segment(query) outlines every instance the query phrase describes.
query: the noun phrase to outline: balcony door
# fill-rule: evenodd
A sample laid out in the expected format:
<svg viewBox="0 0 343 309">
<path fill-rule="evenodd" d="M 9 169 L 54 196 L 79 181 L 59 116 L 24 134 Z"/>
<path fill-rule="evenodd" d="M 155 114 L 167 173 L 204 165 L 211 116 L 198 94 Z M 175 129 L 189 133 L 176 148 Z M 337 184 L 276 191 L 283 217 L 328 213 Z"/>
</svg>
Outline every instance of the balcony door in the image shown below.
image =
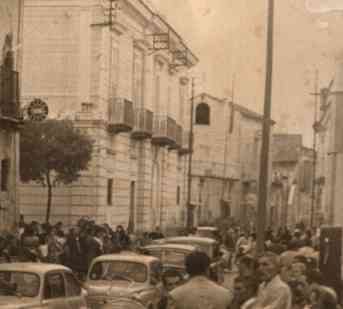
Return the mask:
<svg viewBox="0 0 343 309">
<path fill-rule="evenodd" d="M 128 230 L 131 234 L 132 233 L 135 231 L 135 224 L 136 200 L 136 185 L 135 181 L 132 181 L 130 185 L 130 202 L 129 215 Z"/>
<path fill-rule="evenodd" d="M 154 229 L 156 226 L 160 226 L 161 210 L 160 206 L 161 200 L 161 188 L 160 169 L 159 164 L 155 162 L 153 166 L 152 185 L 152 221 L 151 219 L 152 227 L 150 228 Z"/>
<path fill-rule="evenodd" d="M 144 52 L 138 48 L 134 48 L 133 59 L 133 88 L 132 86 L 133 91 L 132 96 L 135 109 L 136 108 L 142 108 L 144 105 Z"/>
</svg>

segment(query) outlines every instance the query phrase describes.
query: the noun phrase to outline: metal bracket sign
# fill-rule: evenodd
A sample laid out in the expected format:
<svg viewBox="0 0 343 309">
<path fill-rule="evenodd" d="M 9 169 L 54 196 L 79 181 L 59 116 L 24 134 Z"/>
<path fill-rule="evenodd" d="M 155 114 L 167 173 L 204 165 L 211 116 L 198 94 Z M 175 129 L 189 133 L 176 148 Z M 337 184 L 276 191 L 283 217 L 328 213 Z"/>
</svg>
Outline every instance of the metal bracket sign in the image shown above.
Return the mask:
<svg viewBox="0 0 343 309">
<path fill-rule="evenodd" d="M 48 115 L 49 109 L 47 104 L 43 100 L 36 98 L 38 99 L 34 99 L 29 105 L 27 111 L 28 116 L 31 121 L 42 121 L 46 119 Z"/>
</svg>

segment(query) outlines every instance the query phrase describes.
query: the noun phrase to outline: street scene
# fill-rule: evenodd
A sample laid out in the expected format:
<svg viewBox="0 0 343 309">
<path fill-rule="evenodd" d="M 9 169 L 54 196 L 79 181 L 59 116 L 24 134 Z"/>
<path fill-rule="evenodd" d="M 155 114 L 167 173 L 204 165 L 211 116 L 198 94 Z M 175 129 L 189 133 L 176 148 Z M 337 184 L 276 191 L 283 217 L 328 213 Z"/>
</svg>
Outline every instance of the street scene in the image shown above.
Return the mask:
<svg viewBox="0 0 343 309">
<path fill-rule="evenodd" d="M 53 309 L 318 309 L 343 309 L 343 210 L 343 70 L 343 1 L 338 0 L 0 0 L 0 309 L 46 308 Z"/>
</svg>

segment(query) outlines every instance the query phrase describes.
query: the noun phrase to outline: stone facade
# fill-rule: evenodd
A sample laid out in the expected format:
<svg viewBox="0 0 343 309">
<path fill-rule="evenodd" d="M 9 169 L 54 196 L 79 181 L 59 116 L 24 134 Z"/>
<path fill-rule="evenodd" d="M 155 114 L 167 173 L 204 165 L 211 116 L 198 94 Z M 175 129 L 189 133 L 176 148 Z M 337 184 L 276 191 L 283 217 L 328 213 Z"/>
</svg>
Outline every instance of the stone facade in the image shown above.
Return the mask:
<svg viewBox="0 0 343 309">
<path fill-rule="evenodd" d="M 71 186 L 55 188 L 53 198 L 52 221 L 62 221 L 72 226 L 81 216 L 93 217 L 99 223 L 106 222 L 112 226 L 120 224 L 135 231 L 149 230 L 159 226 L 163 229 L 183 227 L 187 189 L 187 152 L 185 147 L 189 121 L 189 85 L 185 74 L 198 60 L 165 21 L 153 13 L 150 8 L 141 1 L 131 0 L 120 2 L 120 10 L 114 10 L 112 26 L 108 25 L 109 17 L 106 10 L 106 1 L 94 0 L 25 0 L 23 29 L 24 33 L 23 82 L 22 100 L 27 103 L 38 96 L 49 105 L 49 118 L 71 118 L 79 128 L 91 136 L 95 143 L 93 157 L 88 171 L 82 173 L 82 177 Z M 42 221 L 45 213 L 46 190 L 33 184 L 22 184 L 21 189 L 21 209 L 27 218 Z M 157 50 L 153 43 L 155 33 L 169 33 L 168 40 L 169 50 Z M 187 60 L 184 66 L 176 66 L 173 51 L 187 49 Z"/>
<path fill-rule="evenodd" d="M 269 224 L 274 227 L 289 226 L 293 227 L 296 224 L 302 222 L 308 226 L 310 225 L 311 215 L 312 186 L 313 184 L 313 163 L 314 155 L 313 150 L 303 146 L 302 136 L 298 134 L 274 134 L 272 140 L 273 149 L 272 158 L 272 174 L 270 207 Z"/>
<path fill-rule="evenodd" d="M 11 228 L 17 222 L 19 214 L 18 209 L 18 196 L 17 192 L 18 174 L 19 126 L 20 122 L 19 109 L 19 79 L 17 57 L 18 45 L 20 41 L 19 34 L 20 0 L 5 0 L 0 2 L 0 104 L 0 230 Z"/>
<path fill-rule="evenodd" d="M 245 224 L 254 225 L 257 202 L 257 190 L 259 170 L 259 162 L 261 143 L 262 116 L 240 105 L 223 100 L 204 93 L 196 97 L 195 101 L 194 150 L 192 172 L 192 202 L 196 205 L 198 210 L 197 214 L 198 222 L 203 223 L 211 222 L 229 217 L 234 218 Z M 206 110 L 208 115 L 206 118 Z"/>
<path fill-rule="evenodd" d="M 317 156 L 316 185 L 316 209 L 319 222 L 323 222 L 329 224 L 341 226 L 343 223 L 343 214 L 341 210 L 341 203 L 343 196 L 342 186 L 343 182 L 343 146 L 342 142 L 343 128 L 342 126 L 343 122 L 343 61 L 338 61 L 336 65 L 336 71 L 334 83 L 331 89 L 325 88 L 321 89 L 320 102 L 320 116 L 315 125 L 316 132 L 318 137 Z"/>
</svg>

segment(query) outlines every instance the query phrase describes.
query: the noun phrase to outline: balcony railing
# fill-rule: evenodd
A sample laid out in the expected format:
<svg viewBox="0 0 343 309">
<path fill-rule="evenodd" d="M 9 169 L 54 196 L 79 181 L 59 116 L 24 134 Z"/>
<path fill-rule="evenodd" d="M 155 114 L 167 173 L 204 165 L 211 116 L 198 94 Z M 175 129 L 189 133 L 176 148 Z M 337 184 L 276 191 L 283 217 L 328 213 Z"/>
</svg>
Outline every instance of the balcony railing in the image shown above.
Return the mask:
<svg viewBox="0 0 343 309">
<path fill-rule="evenodd" d="M 11 70 L 9 70 L 1 66 L 0 69 L 0 117 L 4 120 L 19 122 L 17 121 L 21 119 L 19 99 L 18 72 Z"/>
<path fill-rule="evenodd" d="M 236 180 L 240 179 L 240 170 L 241 172 L 240 164 L 231 163 L 227 163 L 225 168 L 225 164 L 211 161 L 194 160 L 192 164 L 192 175 L 207 177 L 219 178 L 223 179 L 236 179 Z"/>
<path fill-rule="evenodd" d="M 181 146 L 179 150 L 180 155 L 184 155 L 189 153 L 190 151 L 189 146 L 190 132 L 188 131 L 183 130 L 182 135 L 182 141 Z"/>
<path fill-rule="evenodd" d="M 128 132 L 132 130 L 134 126 L 134 113 L 133 104 L 131 101 L 121 98 L 114 98 L 110 100 L 109 107 L 109 118 L 108 127 L 110 132 L 115 134 L 124 132 Z"/>
<path fill-rule="evenodd" d="M 137 108 L 134 113 L 134 125 L 133 130 L 131 136 L 134 139 L 142 140 L 143 139 L 149 138 L 152 136 L 153 130 L 153 113 L 150 111 L 146 109 L 142 108 Z"/>
<path fill-rule="evenodd" d="M 173 145 L 169 148 L 174 149 L 181 149 L 182 143 L 183 129 L 181 125 L 176 125 L 176 130 L 175 141 L 174 145 Z"/>
<path fill-rule="evenodd" d="M 152 141 L 153 144 L 161 146 L 169 146 L 171 147 L 175 145 L 176 141 L 176 134 L 177 128 L 176 121 L 170 117 L 166 116 L 162 116 L 161 115 L 154 117 L 154 123 Z"/>
</svg>

